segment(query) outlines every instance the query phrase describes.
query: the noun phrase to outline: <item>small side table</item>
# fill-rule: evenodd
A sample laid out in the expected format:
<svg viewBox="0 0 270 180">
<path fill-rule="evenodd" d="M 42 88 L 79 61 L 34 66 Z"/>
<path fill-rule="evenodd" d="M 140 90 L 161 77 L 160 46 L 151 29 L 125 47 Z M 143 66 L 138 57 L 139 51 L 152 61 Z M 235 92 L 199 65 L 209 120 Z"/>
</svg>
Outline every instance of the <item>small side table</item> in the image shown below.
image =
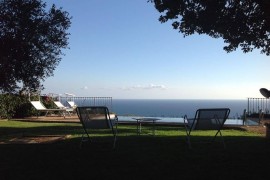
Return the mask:
<svg viewBox="0 0 270 180">
<path fill-rule="evenodd" d="M 140 135 L 141 134 L 142 124 L 144 122 L 148 123 L 152 123 L 152 132 L 154 136 L 155 134 L 155 125 L 156 121 L 161 120 L 161 119 L 149 117 L 141 117 L 139 118 L 132 118 L 135 119 L 137 122 L 137 135 Z"/>
</svg>

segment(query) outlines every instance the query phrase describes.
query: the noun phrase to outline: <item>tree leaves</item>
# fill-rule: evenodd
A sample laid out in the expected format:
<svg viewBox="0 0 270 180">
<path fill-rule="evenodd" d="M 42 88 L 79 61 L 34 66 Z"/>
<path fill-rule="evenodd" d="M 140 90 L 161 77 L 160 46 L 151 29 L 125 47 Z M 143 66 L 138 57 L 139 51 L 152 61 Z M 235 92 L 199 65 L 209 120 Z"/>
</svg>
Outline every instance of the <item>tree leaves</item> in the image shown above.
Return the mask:
<svg viewBox="0 0 270 180">
<path fill-rule="evenodd" d="M 195 33 L 202 34 L 206 34 L 214 38 L 222 37 L 227 44 L 224 48 L 225 51 L 230 52 L 235 51 L 238 47 L 245 53 L 250 52 L 254 49 L 260 49 L 262 54 L 270 55 L 270 41 L 269 37 L 270 31 L 270 1 L 264 0 L 149 0 L 148 2 L 154 3 L 155 7 L 161 14 L 159 20 L 162 24 L 169 20 L 173 20 L 172 24 L 173 28 L 179 30 L 184 36 L 191 35 Z"/>
<path fill-rule="evenodd" d="M 68 48 L 68 38 L 69 34 L 67 31 L 71 24 L 71 18 L 67 12 L 56 8 L 54 4 L 47 13 L 45 10 L 46 4 L 39 0 L 7 0 L 3 1 L 0 1 L 0 75 L 0 92 L 13 92 L 21 90 L 29 90 L 34 91 L 42 87 L 41 83 L 46 77 L 53 76 L 53 72 L 60 61 L 63 48 Z"/>
</svg>

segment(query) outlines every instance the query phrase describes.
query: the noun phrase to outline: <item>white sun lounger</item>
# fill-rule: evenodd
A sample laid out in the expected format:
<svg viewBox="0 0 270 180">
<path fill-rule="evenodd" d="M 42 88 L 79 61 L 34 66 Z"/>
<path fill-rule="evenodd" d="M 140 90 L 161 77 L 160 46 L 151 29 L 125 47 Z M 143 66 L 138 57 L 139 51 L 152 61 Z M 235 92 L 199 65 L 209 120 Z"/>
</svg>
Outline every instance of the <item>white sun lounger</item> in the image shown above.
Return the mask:
<svg viewBox="0 0 270 180">
<path fill-rule="evenodd" d="M 37 112 L 37 118 L 40 112 L 46 112 L 45 116 L 49 115 L 47 114 L 49 113 L 56 112 L 56 111 L 65 118 L 65 115 L 66 109 L 48 109 L 43 105 L 41 101 L 30 101 L 32 105 L 33 105 Z"/>
<path fill-rule="evenodd" d="M 67 101 L 67 102 L 71 108 L 76 109 L 77 106 L 74 101 Z"/>
<path fill-rule="evenodd" d="M 53 101 L 56 106 L 60 109 L 65 109 L 66 111 L 69 115 L 70 116 L 72 115 L 70 113 L 74 112 L 74 108 L 67 107 L 63 105 L 60 101 Z"/>
</svg>

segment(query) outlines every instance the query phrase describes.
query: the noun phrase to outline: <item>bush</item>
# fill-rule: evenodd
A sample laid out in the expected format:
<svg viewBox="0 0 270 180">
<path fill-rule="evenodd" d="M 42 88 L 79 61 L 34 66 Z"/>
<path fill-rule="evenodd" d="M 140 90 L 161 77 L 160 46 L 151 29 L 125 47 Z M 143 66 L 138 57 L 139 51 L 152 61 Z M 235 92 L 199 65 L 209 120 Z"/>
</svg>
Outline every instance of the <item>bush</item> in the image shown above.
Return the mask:
<svg viewBox="0 0 270 180">
<path fill-rule="evenodd" d="M 35 113 L 34 108 L 33 110 L 32 106 L 27 97 L 23 96 L 20 96 L 18 100 L 18 103 L 16 107 L 15 108 L 15 112 L 12 117 L 15 118 L 22 118 L 26 117 L 31 116 Z"/>
<path fill-rule="evenodd" d="M 34 113 L 32 106 L 29 101 L 27 96 L 23 95 L 13 94 L 0 94 L 0 118 L 5 118 L 10 119 L 15 117 L 18 118 L 24 118 L 24 117 L 33 115 Z"/>
<path fill-rule="evenodd" d="M 36 111 L 31 104 L 29 100 L 27 95 L 9 94 L 0 94 L 0 118 L 5 118 L 9 119 L 14 118 L 22 118 L 31 116 L 36 115 Z M 33 96 L 32 98 L 31 96 L 31 100 L 38 101 L 40 98 L 40 101 L 44 104 L 46 108 L 55 108 L 55 106 L 51 97 L 47 96 L 40 96 L 42 97 L 37 96 Z M 41 111 L 41 115 L 46 113 L 42 112 Z"/>
<path fill-rule="evenodd" d="M 20 102 L 20 98 L 18 96 L 11 94 L 1 94 L 0 97 L 0 116 L 1 118 L 5 118 L 9 119 L 12 118 L 15 113 L 15 111 Z"/>
<path fill-rule="evenodd" d="M 41 96 L 41 99 L 40 99 L 42 103 L 43 103 L 45 107 L 51 109 L 56 108 L 58 107 L 55 107 L 52 97 L 46 96 Z"/>
</svg>

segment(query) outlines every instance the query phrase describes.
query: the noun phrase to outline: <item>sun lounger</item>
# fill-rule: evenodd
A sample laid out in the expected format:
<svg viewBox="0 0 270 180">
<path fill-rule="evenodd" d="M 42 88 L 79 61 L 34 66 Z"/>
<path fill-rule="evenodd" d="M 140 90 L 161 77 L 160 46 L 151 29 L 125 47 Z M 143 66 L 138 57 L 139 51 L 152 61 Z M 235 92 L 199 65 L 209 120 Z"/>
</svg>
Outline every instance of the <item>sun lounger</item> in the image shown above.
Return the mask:
<svg viewBox="0 0 270 180">
<path fill-rule="evenodd" d="M 40 112 L 44 112 L 46 113 L 45 115 L 46 117 L 49 113 L 56 112 L 57 112 L 65 118 L 65 115 L 66 109 L 48 109 L 43 105 L 41 101 L 30 101 L 32 105 L 33 105 L 37 112 L 37 117 L 38 117 Z"/>
<path fill-rule="evenodd" d="M 76 109 L 77 106 L 74 101 L 67 101 L 68 104 L 71 108 Z"/>
<path fill-rule="evenodd" d="M 70 117 L 71 115 L 71 113 L 74 112 L 74 108 L 67 107 L 63 105 L 60 101 L 53 101 L 56 106 L 60 109 L 65 109 L 66 110 L 65 113 L 66 111 L 69 115 Z"/>
</svg>

